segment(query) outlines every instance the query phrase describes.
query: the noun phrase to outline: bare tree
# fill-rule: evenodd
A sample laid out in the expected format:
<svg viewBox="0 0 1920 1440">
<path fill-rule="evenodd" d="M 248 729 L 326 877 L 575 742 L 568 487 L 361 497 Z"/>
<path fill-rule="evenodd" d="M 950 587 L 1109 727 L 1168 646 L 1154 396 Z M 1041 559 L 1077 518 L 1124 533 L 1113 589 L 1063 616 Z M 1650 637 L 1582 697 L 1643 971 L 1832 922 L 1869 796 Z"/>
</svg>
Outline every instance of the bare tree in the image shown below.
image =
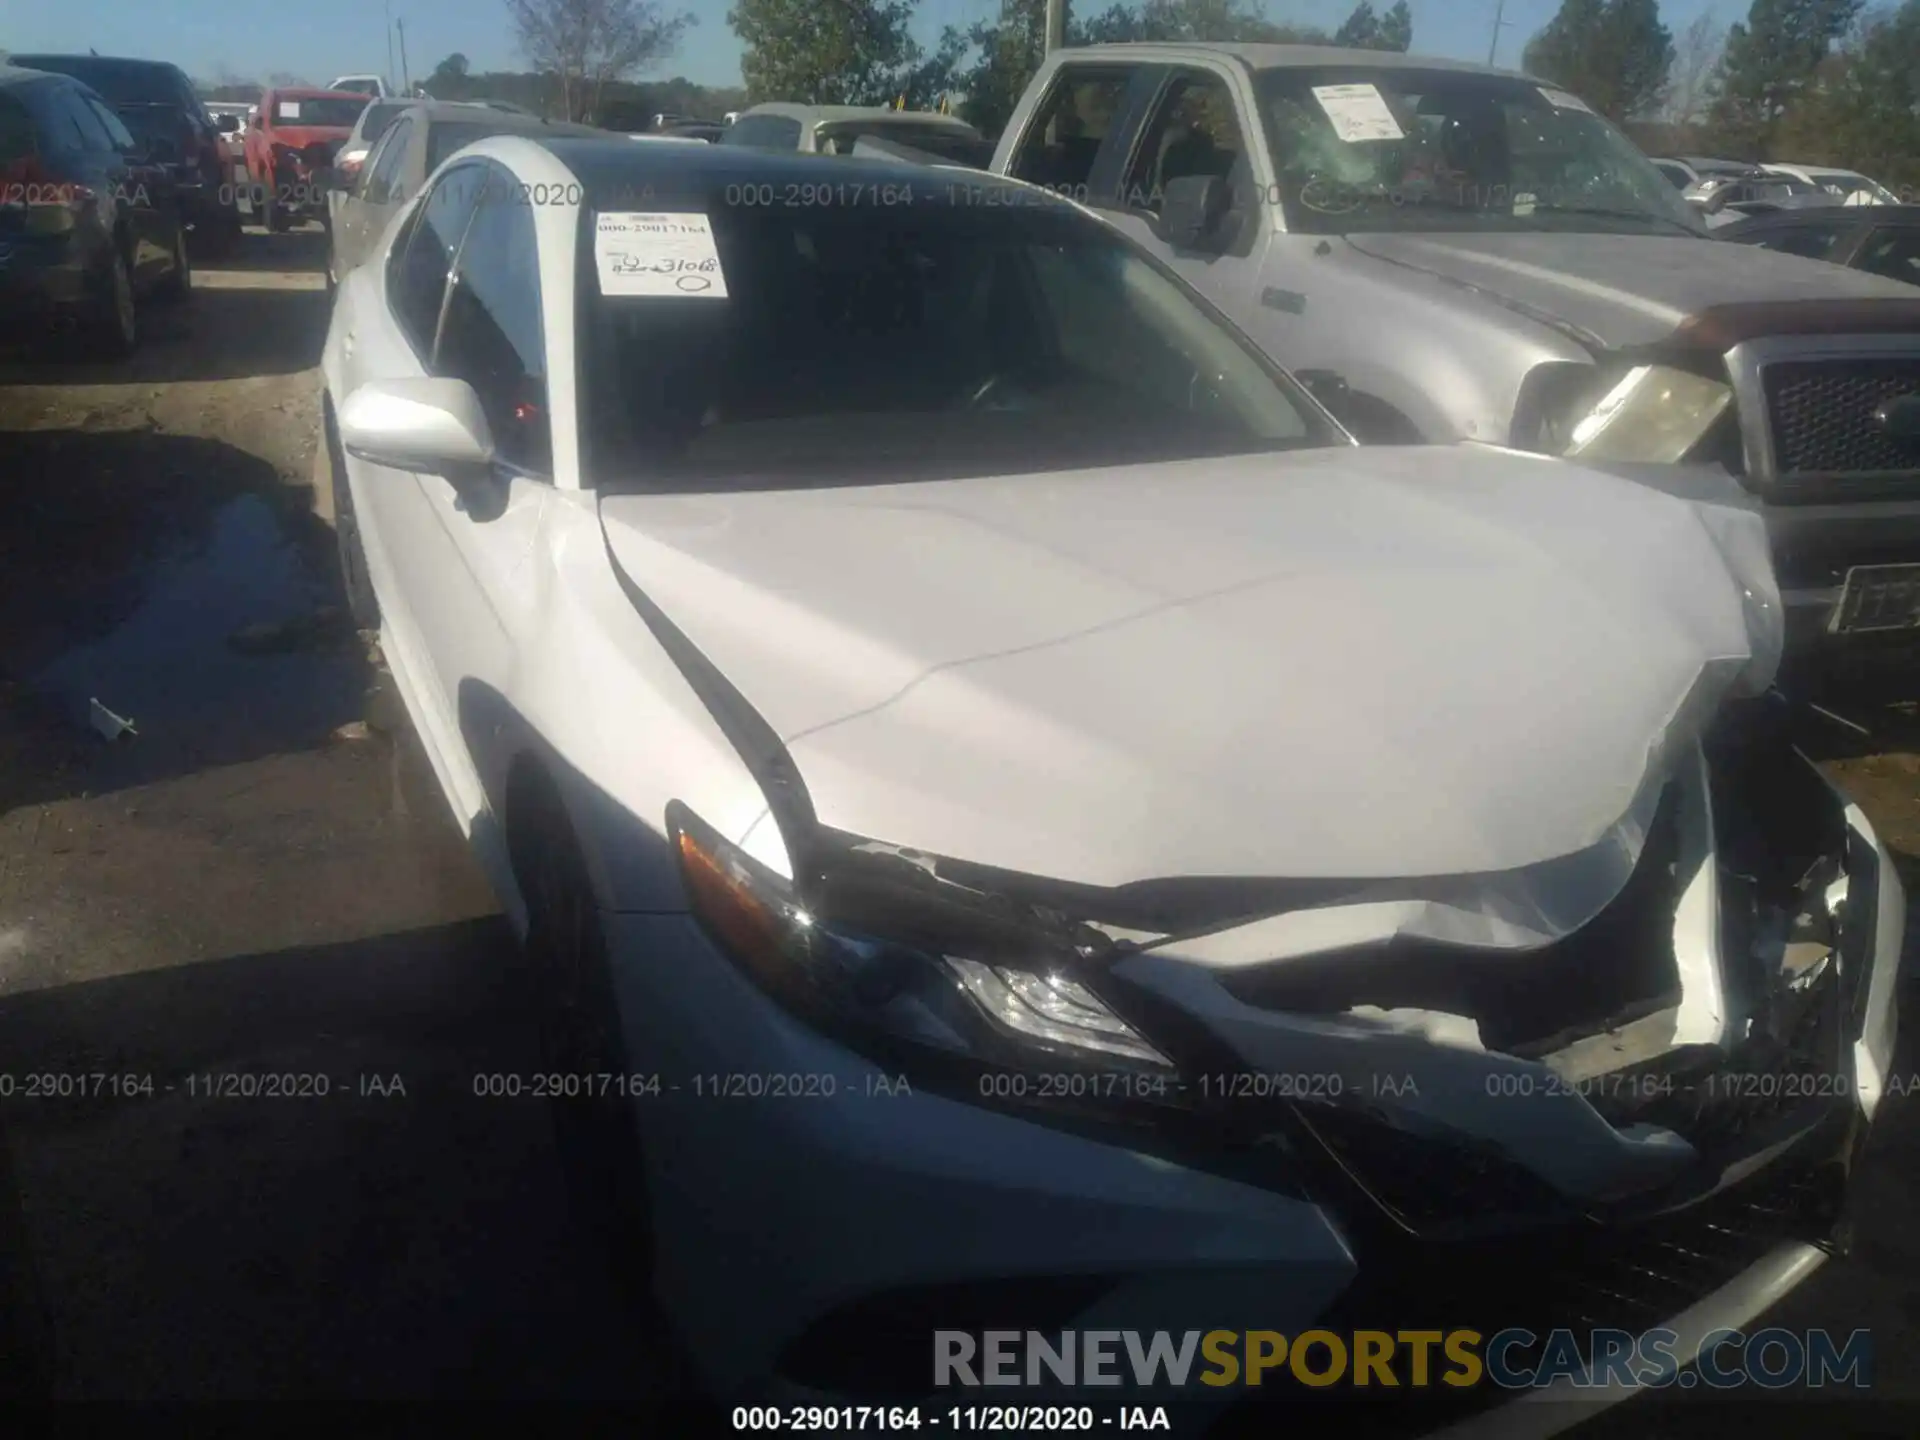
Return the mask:
<svg viewBox="0 0 1920 1440">
<path fill-rule="evenodd" d="M 539 70 L 558 77 L 566 119 L 573 120 L 597 109 L 606 81 L 620 79 L 673 53 L 685 29 L 696 22 L 690 14 L 666 15 L 650 0 L 505 0 L 521 53 Z"/>
<path fill-rule="evenodd" d="M 1704 121 L 1711 97 L 1713 83 L 1724 53 L 1726 29 L 1716 23 L 1711 11 L 1700 14 L 1677 38 L 1674 58 L 1668 79 L 1663 119 L 1679 131 L 1690 131 Z"/>
</svg>

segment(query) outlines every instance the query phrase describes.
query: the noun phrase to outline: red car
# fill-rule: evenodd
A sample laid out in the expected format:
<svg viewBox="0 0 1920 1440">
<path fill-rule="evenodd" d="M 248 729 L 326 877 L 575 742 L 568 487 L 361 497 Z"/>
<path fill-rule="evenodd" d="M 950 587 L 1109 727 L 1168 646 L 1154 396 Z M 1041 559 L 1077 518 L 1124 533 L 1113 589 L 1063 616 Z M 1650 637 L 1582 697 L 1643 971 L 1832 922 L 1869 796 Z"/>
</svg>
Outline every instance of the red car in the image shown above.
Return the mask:
<svg viewBox="0 0 1920 1440">
<path fill-rule="evenodd" d="M 330 167 L 337 151 L 350 134 L 360 114 L 374 97 L 358 93 L 313 89 L 267 89 L 246 129 L 245 153 L 252 209 L 273 230 L 284 230 L 303 218 L 327 219 L 327 205 L 320 173 Z"/>
</svg>

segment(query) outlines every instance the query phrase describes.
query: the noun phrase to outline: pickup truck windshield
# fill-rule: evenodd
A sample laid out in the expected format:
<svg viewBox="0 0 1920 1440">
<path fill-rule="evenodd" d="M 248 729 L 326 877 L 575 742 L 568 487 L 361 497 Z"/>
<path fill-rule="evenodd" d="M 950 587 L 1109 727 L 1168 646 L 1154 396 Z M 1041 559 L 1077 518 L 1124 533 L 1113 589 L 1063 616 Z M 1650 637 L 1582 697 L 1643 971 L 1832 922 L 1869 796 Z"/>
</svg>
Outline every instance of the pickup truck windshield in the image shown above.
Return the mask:
<svg viewBox="0 0 1920 1440">
<path fill-rule="evenodd" d="M 1094 222 L 1003 202 L 994 206 L 930 205 L 711 206 L 725 298 L 588 294 L 588 443 L 597 483 L 665 490 L 768 488 L 1020 473 L 1287 450 L 1344 439 L 1256 349 L 1129 244 Z"/>
<path fill-rule="evenodd" d="M 276 100 L 273 118 L 276 125 L 302 126 L 351 129 L 372 98 L 364 95 L 350 95 L 343 93 L 321 97 L 307 96 L 290 97 Z"/>
<path fill-rule="evenodd" d="M 1529 231 L 1601 230 L 1631 233 L 1705 233 L 1703 225 L 1660 172 L 1625 136 L 1573 96 L 1514 77 L 1442 70 L 1341 68 L 1337 70 L 1277 69 L 1260 75 L 1261 104 L 1279 180 L 1279 198 L 1289 229 L 1317 233 L 1432 230 Z"/>
</svg>

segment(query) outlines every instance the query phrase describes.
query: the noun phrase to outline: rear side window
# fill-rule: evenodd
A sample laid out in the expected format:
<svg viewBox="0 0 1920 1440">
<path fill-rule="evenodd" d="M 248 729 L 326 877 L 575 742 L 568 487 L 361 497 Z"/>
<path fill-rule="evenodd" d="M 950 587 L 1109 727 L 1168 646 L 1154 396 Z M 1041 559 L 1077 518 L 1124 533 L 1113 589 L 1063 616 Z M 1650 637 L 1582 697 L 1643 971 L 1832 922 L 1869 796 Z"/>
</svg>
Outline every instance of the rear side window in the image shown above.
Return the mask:
<svg viewBox="0 0 1920 1440">
<path fill-rule="evenodd" d="M 1133 71 L 1107 68 L 1095 69 L 1070 66 L 1062 69 L 1016 148 L 1009 168 L 1014 177 L 1065 191 L 1077 199 L 1084 198 L 1084 191 L 1110 127 L 1122 109 Z"/>
<path fill-rule="evenodd" d="M 389 103 L 373 103 L 367 110 L 361 123 L 361 140 L 370 147 L 388 130 L 406 109 L 406 105 Z"/>
<path fill-rule="evenodd" d="M 721 137 L 720 143 L 751 148 L 791 151 L 798 150 L 801 136 L 801 125 L 798 119 L 776 115 L 747 116 L 733 124 Z"/>
<path fill-rule="evenodd" d="M 131 152 L 137 148 L 135 139 L 117 116 L 98 102 L 87 98 L 85 107 L 105 131 L 112 146 L 124 152 Z"/>
<path fill-rule="evenodd" d="M 462 165 L 449 172 L 424 199 L 422 211 L 401 248 L 397 248 L 389 262 L 396 268 L 389 278 L 389 304 L 404 333 L 422 357 L 432 357 L 448 278 L 464 232 L 483 184 L 479 166 Z"/>
<path fill-rule="evenodd" d="M 460 121 L 456 122 L 437 122 L 430 125 L 428 135 L 427 172 L 431 173 L 446 159 L 464 146 L 492 135 L 501 133 L 506 127 L 484 121 Z"/>
<path fill-rule="evenodd" d="M 1837 245 L 1842 233 L 1839 228 L 1807 226 L 1774 231 L 1751 237 L 1738 237 L 1762 248 L 1814 259 L 1827 259 Z"/>
<path fill-rule="evenodd" d="M 546 410 L 545 359 L 536 235 L 532 208 L 508 199 L 518 188 L 506 172 L 488 166 L 490 176 L 461 248 L 432 369 L 435 374 L 463 379 L 473 386 L 487 415 L 499 454 L 511 463 L 543 475 L 551 472 L 551 453 Z"/>
<path fill-rule="evenodd" d="M 371 155 L 361 198 L 369 203 L 384 204 L 394 198 L 395 184 L 403 163 L 405 151 L 412 138 L 414 121 L 408 120 L 394 127 Z"/>
<path fill-rule="evenodd" d="M 13 95 L 0 93 L 0 166 L 6 166 L 33 156 L 36 152 L 36 131 L 32 115 Z"/>
</svg>

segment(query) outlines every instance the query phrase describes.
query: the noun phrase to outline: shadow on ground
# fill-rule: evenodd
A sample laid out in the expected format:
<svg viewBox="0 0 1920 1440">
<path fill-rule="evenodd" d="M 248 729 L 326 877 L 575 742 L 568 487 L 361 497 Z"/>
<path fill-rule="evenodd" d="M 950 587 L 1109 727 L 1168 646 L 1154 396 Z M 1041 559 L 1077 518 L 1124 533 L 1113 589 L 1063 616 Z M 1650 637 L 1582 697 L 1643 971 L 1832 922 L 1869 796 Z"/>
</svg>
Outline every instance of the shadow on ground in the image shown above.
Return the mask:
<svg viewBox="0 0 1920 1440">
<path fill-rule="evenodd" d="M 63 987 L 0 1002 L 0 1048 L 11 1074 L 116 1077 L 63 1094 L 0 1099 L 0 1115 L 12 1133 L 27 1232 L 53 1321 L 57 1397 L 77 1401 L 553 1401 L 644 1412 L 662 1391 L 647 1325 L 606 1277 L 567 1203 L 541 1102 L 476 1097 L 476 1077 L 536 1071 L 535 1051 L 512 996 L 512 936 L 493 917 L 351 943 L 253 955 Z"/>
<path fill-rule="evenodd" d="M 344 612 L 332 532 L 309 512 L 310 492 L 284 487 L 266 462 L 220 441 L 152 432 L 50 430 L 0 433 L 0 814 L 15 806 L 139 783 L 322 743 L 334 729 L 363 715 L 367 675 L 364 651 Z M 135 721 L 137 732 L 110 746 L 89 726 L 95 699 L 115 715 Z"/>
</svg>

